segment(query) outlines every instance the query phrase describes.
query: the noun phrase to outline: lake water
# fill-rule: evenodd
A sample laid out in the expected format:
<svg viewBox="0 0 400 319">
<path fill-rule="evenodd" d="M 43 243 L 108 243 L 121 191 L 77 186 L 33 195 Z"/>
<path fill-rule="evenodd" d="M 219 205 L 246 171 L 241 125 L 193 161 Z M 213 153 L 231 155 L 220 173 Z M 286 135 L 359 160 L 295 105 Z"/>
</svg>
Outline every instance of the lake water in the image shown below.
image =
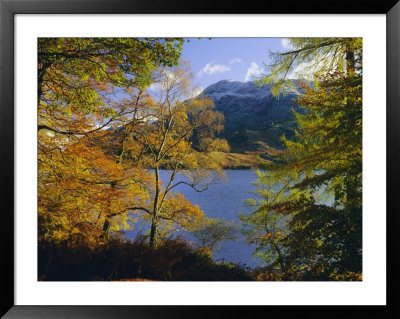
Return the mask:
<svg viewBox="0 0 400 319">
<path fill-rule="evenodd" d="M 252 182 L 256 180 L 256 171 L 252 170 L 226 170 L 225 173 L 227 180 L 210 185 L 207 190 L 199 193 L 185 185 L 179 185 L 174 190 L 184 195 L 186 199 L 190 200 L 193 204 L 197 204 L 204 212 L 207 217 L 216 218 L 224 218 L 229 221 L 236 222 L 239 226 L 239 219 L 238 214 L 245 210 L 244 200 L 251 198 L 257 198 L 257 195 L 252 193 L 255 187 Z M 236 263 L 240 262 L 252 267 L 261 266 L 261 262 L 253 257 L 254 246 L 246 244 L 243 236 L 238 232 L 238 240 L 220 243 L 220 248 L 214 252 L 213 259 L 217 261 L 221 260 L 230 261 Z M 161 179 L 165 181 L 169 174 L 167 171 L 161 171 Z M 130 238 L 134 237 L 134 233 L 127 232 L 126 236 Z M 184 179 L 184 176 L 177 176 L 176 181 Z"/>
</svg>

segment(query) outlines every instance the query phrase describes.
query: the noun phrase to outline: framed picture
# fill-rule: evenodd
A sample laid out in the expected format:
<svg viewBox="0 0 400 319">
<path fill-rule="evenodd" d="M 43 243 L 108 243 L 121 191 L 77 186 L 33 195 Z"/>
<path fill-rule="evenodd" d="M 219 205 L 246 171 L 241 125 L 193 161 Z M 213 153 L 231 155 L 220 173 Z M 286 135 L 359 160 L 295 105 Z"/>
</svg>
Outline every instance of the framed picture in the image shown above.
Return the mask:
<svg viewBox="0 0 400 319">
<path fill-rule="evenodd" d="M 337 1 L 282 4 L 225 7 L 221 4 L 205 3 L 199 8 L 184 2 L 136 1 L 1 1 L 1 123 L 3 196 L 2 223 L 2 314 L 6 318 L 78 318 L 205 317 L 211 311 L 222 317 L 262 313 L 303 315 L 318 311 L 350 316 L 367 312 L 383 318 L 399 314 L 394 269 L 395 244 L 399 239 L 395 229 L 397 165 L 399 158 L 397 145 L 399 109 L 399 4 L 394 0 L 380 4 L 357 1 Z M 241 235 L 233 235 L 240 217 L 227 220 L 208 214 L 207 205 L 240 206 L 243 181 L 258 179 L 259 194 L 249 202 L 254 207 L 241 213 Z M 244 90 L 262 100 L 261 88 L 268 88 L 269 113 L 261 108 L 255 116 L 249 108 L 234 109 L 238 103 L 259 107 L 248 97 L 240 103 Z M 165 270 L 142 256 L 149 252 L 169 261 L 169 251 L 182 249 L 186 259 Z M 335 147 L 306 148 L 317 135 L 316 127 L 334 131 Z M 67 59 L 73 48 L 79 48 L 79 58 L 88 50 L 93 61 Z M 336 254 L 344 244 L 349 251 L 343 272 Z M 190 65 L 181 58 L 189 60 L 200 88 L 187 86 Z M 351 214 L 322 221 L 318 212 L 333 215 L 342 210 Z M 210 187 L 215 198 L 193 196 Z M 347 110 L 323 111 L 333 101 Z M 138 267 L 125 267 L 123 259 L 135 264 L 134 254 L 140 254 Z M 210 183 L 224 179 L 218 167 L 229 179 L 218 189 Z M 302 108 L 286 109 L 294 95 Z M 314 234 L 324 230 L 318 238 L 304 239 L 305 230 Z M 279 192 L 282 172 L 291 178 Z M 352 164 L 338 177 L 342 162 Z M 197 192 L 187 194 L 179 187 L 186 186 Z M 111 51 L 110 60 L 96 59 Z M 248 245 L 232 244 L 238 237 Z M 282 164 L 275 174 L 271 163 Z M 128 233 L 133 224 L 142 231 Z M 219 244 L 231 254 L 217 252 Z M 254 172 L 243 168 L 261 169 L 257 177 Z M 63 60 L 58 70 L 54 58 Z M 335 59 L 338 51 L 345 64 Z M 333 182 L 326 172 L 336 174 Z M 259 259 L 251 258 L 255 248 Z M 289 164 L 294 155 L 297 165 Z M 114 258 L 104 262 L 104 255 Z M 319 195 L 326 201 L 318 204 Z M 93 249 L 86 257 L 85 249 Z"/>
</svg>

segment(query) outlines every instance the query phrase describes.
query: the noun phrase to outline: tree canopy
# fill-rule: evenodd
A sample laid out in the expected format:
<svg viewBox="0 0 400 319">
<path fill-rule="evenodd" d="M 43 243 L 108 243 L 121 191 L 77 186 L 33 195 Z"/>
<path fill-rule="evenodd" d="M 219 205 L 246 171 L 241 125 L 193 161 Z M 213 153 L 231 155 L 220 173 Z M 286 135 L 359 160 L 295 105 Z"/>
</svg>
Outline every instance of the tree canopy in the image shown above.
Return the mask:
<svg viewBox="0 0 400 319">
<path fill-rule="evenodd" d="M 39 239 L 55 243 L 67 240 L 72 244 L 83 244 L 94 246 L 108 241 L 111 235 L 123 230 L 134 229 L 138 221 L 148 220 L 151 224 L 150 245 L 165 239 L 174 229 L 191 227 L 203 220 L 203 212 L 175 190 L 178 185 L 186 185 L 197 191 L 205 190 L 208 184 L 220 176 L 219 167 L 191 144 L 194 131 L 216 148 L 225 142 L 214 137 L 223 127 L 223 115 L 213 110 L 214 103 L 208 98 L 194 98 L 189 65 L 179 60 L 183 39 L 113 38 L 40 38 L 38 42 L 38 197 Z M 169 179 L 163 181 L 160 177 L 160 169 L 167 169 L 170 173 Z M 187 181 L 175 181 L 178 173 L 186 174 Z M 153 92 L 149 86 L 154 83 Z"/>
<path fill-rule="evenodd" d="M 149 178 L 146 173 L 126 161 L 122 161 L 124 146 L 114 133 L 118 129 L 131 127 L 137 124 L 138 118 L 133 113 L 135 109 L 132 104 L 124 104 L 124 97 L 130 92 L 136 92 L 135 106 L 144 106 L 148 100 L 148 95 L 144 94 L 145 89 L 153 80 L 155 71 L 163 67 L 178 65 L 183 39 L 83 38 L 38 38 L 38 196 L 39 240 L 56 241 L 66 240 L 92 245 L 108 237 L 108 233 L 122 229 L 131 228 L 137 217 L 129 212 L 129 207 L 135 207 L 147 200 L 149 195 L 143 186 Z"/>
<path fill-rule="evenodd" d="M 289 39 L 293 51 L 275 54 L 275 60 L 269 70 L 272 73 L 263 80 L 275 84 L 277 89 L 282 89 L 282 84 L 287 83 L 286 75 L 297 65 L 313 63 L 314 68 L 311 74 L 313 82 L 301 82 L 296 86 L 300 93 L 297 102 L 303 109 L 302 113 L 295 112 L 297 131 L 292 139 L 283 138 L 285 149 L 275 160 L 274 164 L 266 164 L 257 181 L 257 192 L 263 198 L 258 202 L 253 202 L 254 208 L 253 212 L 242 217 L 249 238 L 257 244 L 257 254 L 264 258 L 270 269 L 278 270 L 280 278 L 286 280 L 331 280 L 339 278 L 357 279 L 361 276 L 362 264 L 362 47 L 361 39 L 339 39 L 333 38 L 325 39 Z"/>
<path fill-rule="evenodd" d="M 183 39 L 115 38 L 38 38 L 38 130 L 45 129 L 68 134 L 75 132 L 82 132 L 85 128 L 77 127 L 77 125 L 92 124 L 85 115 L 91 114 L 98 122 L 100 117 L 107 119 L 116 117 L 117 113 L 107 101 L 110 94 L 129 87 L 146 88 L 153 80 L 153 72 L 160 67 L 171 67 L 178 64 L 179 57 L 182 49 Z M 83 115 L 76 118 L 72 115 Z M 78 121 L 83 117 L 83 121 Z"/>
<path fill-rule="evenodd" d="M 208 185 L 220 175 L 220 167 L 208 158 L 206 153 L 201 153 L 193 147 L 191 139 L 195 131 L 206 130 L 212 143 L 215 139 L 215 134 L 223 127 L 222 114 L 215 112 L 213 101 L 205 97 L 194 99 L 190 73 L 187 67 L 183 66 L 161 70 L 158 75 L 157 93 L 152 102 L 147 104 L 140 112 L 148 120 L 141 123 L 136 130 L 131 132 L 130 138 L 134 146 L 127 149 L 131 153 L 130 157 L 135 159 L 137 167 L 148 168 L 152 170 L 153 183 L 149 189 L 151 199 L 145 206 L 137 209 L 144 211 L 151 220 L 150 242 L 154 244 L 157 238 L 161 238 L 163 232 L 167 234 L 176 227 L 184 228 L 201 221 L 203 217 L 203 213 L 198 206 L 193 205 L 181 195 L 175 192 L 177 186 L 185 185 L 199 192 L 207 189 Z M 160 169 L 168 170 L 169 174 L 163 182 L 160 177 Z M 186 180 L 175 180 L 179 173 L 186 175 Z"/>
</svg>

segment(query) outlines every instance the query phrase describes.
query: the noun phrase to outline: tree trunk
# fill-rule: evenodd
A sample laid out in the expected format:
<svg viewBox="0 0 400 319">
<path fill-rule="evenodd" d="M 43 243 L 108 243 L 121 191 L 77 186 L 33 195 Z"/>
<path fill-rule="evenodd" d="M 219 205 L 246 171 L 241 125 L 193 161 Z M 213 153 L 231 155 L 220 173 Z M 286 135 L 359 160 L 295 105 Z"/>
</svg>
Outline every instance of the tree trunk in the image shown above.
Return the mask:
<svg viewBox="0 0 400 319">
<path fill-rule="evenodd" d="M 350 77 L 354 75 L 355 69 L 355 57 L 354 50 L 349 48 L 346 48 L 346 57 L 345 55 L 346 63 L 346 67 L 347 77 Z"/>
<path fill-rule="evenodd" d="M 38 106 L 39 106 L 43 92 L 42 89 L 43 82 L 44 80 L 44 76 L 47 70 L 51 65 L 53 63 L 49 62 L 45 63 L 45 62 L 38 60 L 38 93 L 37 100 Z"/>
<path fill-rule="evenodd" d="M 114 216 L 111 212 L 111 203 L 109 200 L 108 205 L 108 212 L 105 217 L 105 220 L 103 224 L 103 232 L 100 238 L 103 238 L 107 240 L 109 239 L 110 227 L 111 227 L 112 217 Z M 111 182 L 111 191 L 113 191 L 115 186 L 115 182 Z"/>
<path fill-rule="evenodd" d="M 158 215 L 158 204 L 160 191 L 159 182 L 159 169 L 157 166 L 155 169 L 155 194 L 153 210 L 152 221 L 151 227 L 150 238 L 149 242 L 151 247 L 154 247 L 155 241 L 155 237 L 157 229 Z"/>
<path fill-rule="evenodd" d="M 156 221 L 153 217 L 152 222 L 150 236 L 150 246 L 153 247 L 154 247 L 155 243 L 155 237 L 157 226 Z"/>
<path fill-rule="evenodd" d="M 113 216 L 107 215 L 105 221 L 103 225 L 103 232 L 100 238 L 107 240 L 109 239 L 109 237 L 111 222 L 112 217 Z"/>
<path fill-rule="evenodd" d="M 345 55 L 346 63 L 346 76 L 349 81 L 348 85 L 351 85 L 351 80 L 355 75 L 355 53 L 353 49 L 351 48 L 346 48 L 346 57 Z M 345 178 L 346 194 L 346 204 L 350 206 L 351 207 L 357 196 L 358 195 L 354 184 L 354 180 L 352 180 L 352 176 L 350 175 Z M 349 122 L 352 123 L 352 119 L 349 119 Z"/>
</svg>

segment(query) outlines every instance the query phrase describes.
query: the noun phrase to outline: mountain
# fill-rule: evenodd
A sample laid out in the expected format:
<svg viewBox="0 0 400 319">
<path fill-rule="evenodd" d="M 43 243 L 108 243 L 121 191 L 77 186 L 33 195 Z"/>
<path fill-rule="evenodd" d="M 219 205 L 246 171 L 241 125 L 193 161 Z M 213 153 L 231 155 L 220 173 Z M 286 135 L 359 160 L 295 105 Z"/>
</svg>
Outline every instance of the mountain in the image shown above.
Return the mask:
<svg viewBox="0 0 400 319">
<path fill-rule="evenodd" d="M 217 110 L 225 115 L 225 129 L 222 137 L 226 138 L 231 147 L 232 152 L 244 153 L 247 151 L 261 151 L 268 147 L 281 148 L 280 138 L 283 134 L 292 135 L 294 126 L 292 109 L 299 110 L 295 102 L 297 95 L 294 91 L 284 96 L 273 97 L 270 86 L 258 86 L 253 81 L 245 82 L 226 80 L 222 80 L 207 87 L 202 94 L 210 98 L 214 101 Z"/>
</svg>

